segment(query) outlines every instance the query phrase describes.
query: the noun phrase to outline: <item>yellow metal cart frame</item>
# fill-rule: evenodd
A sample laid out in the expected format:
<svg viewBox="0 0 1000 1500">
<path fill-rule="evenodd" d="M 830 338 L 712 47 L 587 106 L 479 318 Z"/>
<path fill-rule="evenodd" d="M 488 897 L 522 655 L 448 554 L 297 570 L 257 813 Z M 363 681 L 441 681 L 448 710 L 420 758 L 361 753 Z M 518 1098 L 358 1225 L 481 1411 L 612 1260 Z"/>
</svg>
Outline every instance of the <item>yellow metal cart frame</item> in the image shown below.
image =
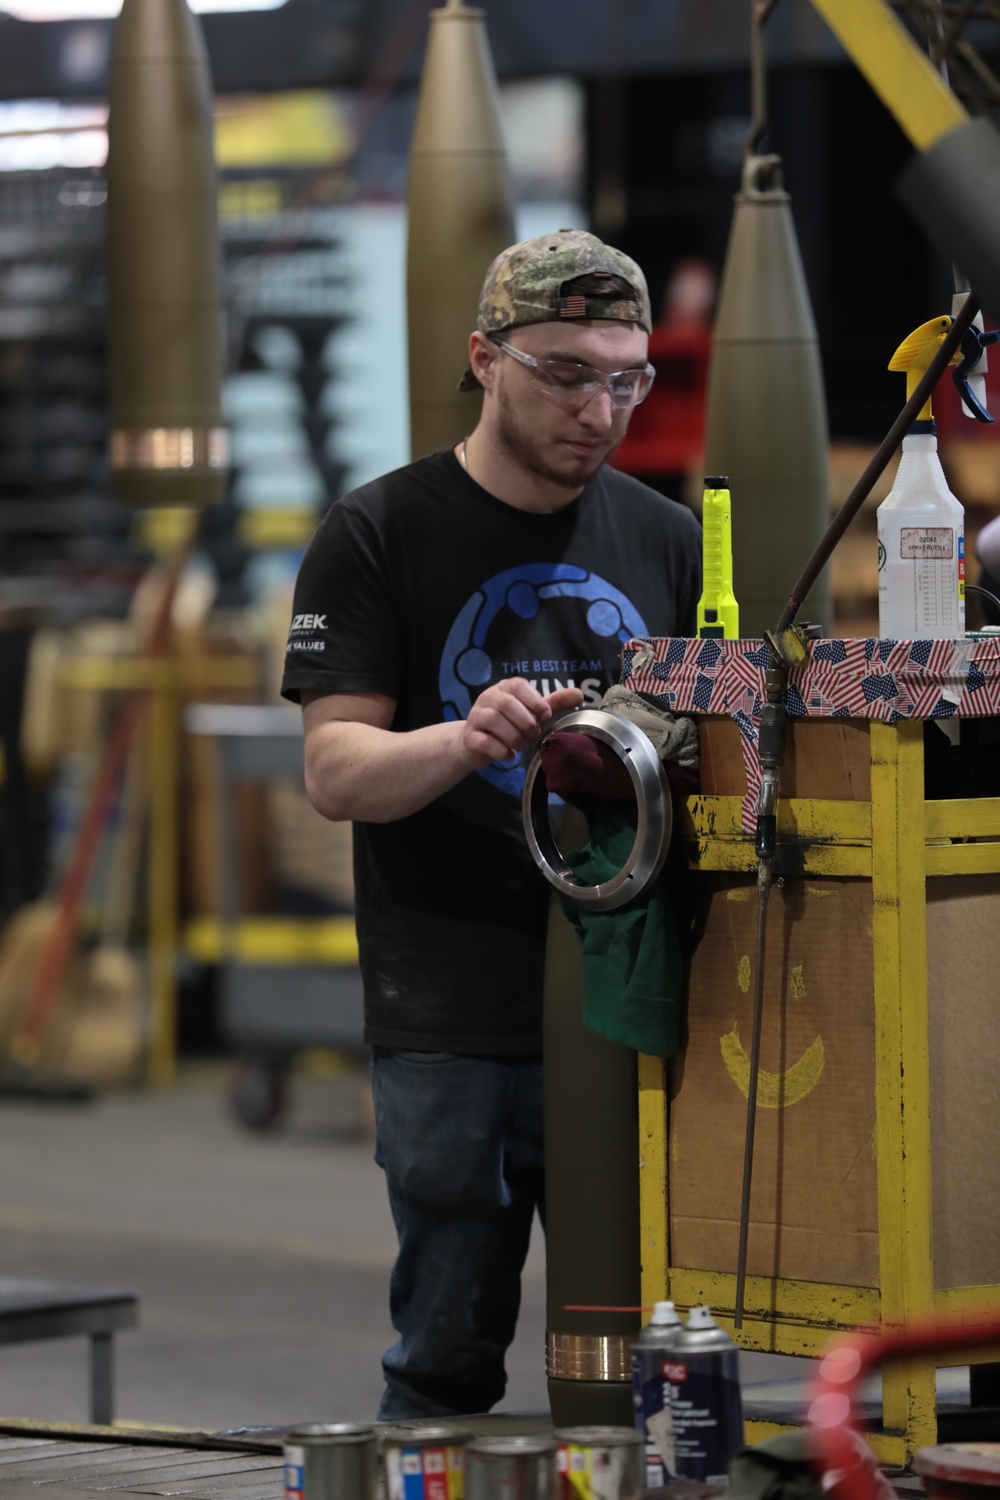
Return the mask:
<svg viewBox="0 0 1000 1500">
<path fill-rule="evenodd" d="M 816 1355 L 837 1329 L 860 1326 L 900 1327 L 916 1314 L 1000 1308 L 1000 1286 L 935 1289 L 933 1260 L 925 881 L 928 876 L 988 875 L 1000 872 L 1000 798 L 930 801 L 924 799 L 923 721 L 905 719 L 892 724 L 871 720 L 870 725 L 871 801 L 787 800 L 778 803 L 779 838 L 806 840 L 804 875 L 870 879 L 873 898 L 876 1159 L 879 1285 L 871 1288 L 748 1276 L 743 1329 L 733 1335 L 744 1349 L 803 1355 Z M 668 1296 L 683 1306 L 707 1301 L 731 1333 L 736 1275 L 674 1267 L 670 1262 L 667 1092 L 665 1063 L 645 1055 L 639 1059 L 640 1188 L 643 1304 Z M 935 1362 L 925 1359 L 892 1365 L 883 1372 L 883 1428 L 870 1437 L 882 1462 L 905 1465 L 917 1448 L 936 1441 Z M 689 797 L 682 819 L 693 870 L 749 873 L 757 869 L 752 840 L 742 831 L 740 798 L 733 796 Z M 758 1441 L 786 1429 L 774 1422 L 748 1422 L 748 1441 Z"/>
<path fill-rule="evenodd" d="M 871 795 L 869 801 L 795 800 L 779 801 L 779 836 L 809 840 L 804 875 L 866 878 L 872 884 L 879 1286 L 869 1288 L 748 1276 L 744 1327 L 736 1337 L 745 1349 L 815 1355 L 837 1329 L 859 1325 L 899 1327 L 916 1313 L 1000 1310 L 1000 1286 L 935 1289 L 933 1264 L 925 882 L 928 876 L 986 875 L 1000 873 L 1000 799 L 924 801 L 923 721 L 870 722 Z M 965 110 L 883 0 L 813 0 L 814 5 L 918 150 L 923 152 L 969 120 Z M 665 1065 L 657 1058 L 639 1057 L 639 1104 L 643 1303 L 668 1295 L 684 1306 L 707 1300 L 731 1332 L 736 1275 L 671 1267 L 669 1247 L 668 1125 Z M 883 1429 L 870 1437 L 882 1461 L 905 1465 L 917 1447 L 936 1441 L 935 1363 L 926 1359 L 891 1365 L 883 1371 Z M 752 842 L 742 830 L 739 797 L 690 797 L 683 818 L 694 870 L 750 873 L 756 868 Z M 756 1442 L 783 1429 L 777 1423 L 749 1422 L 748 1439 Z"/>
</svg>

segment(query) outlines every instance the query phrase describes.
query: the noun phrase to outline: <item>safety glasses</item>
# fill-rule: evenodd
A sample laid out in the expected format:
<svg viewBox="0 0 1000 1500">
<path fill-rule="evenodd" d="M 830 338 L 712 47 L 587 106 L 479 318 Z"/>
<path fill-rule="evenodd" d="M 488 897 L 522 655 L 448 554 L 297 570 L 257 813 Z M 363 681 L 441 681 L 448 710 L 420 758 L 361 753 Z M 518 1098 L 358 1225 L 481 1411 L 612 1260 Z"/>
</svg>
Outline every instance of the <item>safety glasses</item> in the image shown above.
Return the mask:
<svg viewBox="0 0 1000 1500">
<path fill-rule="evenodd" d="M 649 364 L 637 369 L 627 369 L 609 373 L 588 365 L 557 359 L 537 358 L 499 339 L 493 338 L 497 347 L 530 370 L 533 378 L 541 393 L 568 410 L 580 410 L 601 390 L 607 389 L 612 406 L 619 409 L 628 409 L 642 402 L 649 393 L 655 376 L 655 369 Z"/>
</svg>

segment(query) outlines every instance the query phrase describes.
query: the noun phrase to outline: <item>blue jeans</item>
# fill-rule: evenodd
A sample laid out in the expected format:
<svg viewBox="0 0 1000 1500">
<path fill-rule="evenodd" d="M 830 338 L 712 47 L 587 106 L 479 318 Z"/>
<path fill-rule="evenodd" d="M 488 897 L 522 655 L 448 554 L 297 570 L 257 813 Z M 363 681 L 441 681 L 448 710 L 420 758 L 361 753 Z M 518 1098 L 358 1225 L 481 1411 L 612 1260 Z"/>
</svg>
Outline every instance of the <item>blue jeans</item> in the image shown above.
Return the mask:
<svg viewBox="0 0 1000 1500">
<path fill-rule="evenodd" d="M 399 1338 L 382 1359 L 386 1387 L 377 1417 L 381 1420 L 486 1412 L 502 1397 L 507 1383 L 503 1359 L 514 1335 L 520 1300 L 520 1280 L 536 1206 L 544 1220 L 542 1066 L 540 1059 L 473 1056 L 404 1051 L 375 1051 L 372 1066 L 376 1127 L 376 1161 L 384 1170 L 400 1247 L 390 1282 L 391 1318 Z"/>
</svg>

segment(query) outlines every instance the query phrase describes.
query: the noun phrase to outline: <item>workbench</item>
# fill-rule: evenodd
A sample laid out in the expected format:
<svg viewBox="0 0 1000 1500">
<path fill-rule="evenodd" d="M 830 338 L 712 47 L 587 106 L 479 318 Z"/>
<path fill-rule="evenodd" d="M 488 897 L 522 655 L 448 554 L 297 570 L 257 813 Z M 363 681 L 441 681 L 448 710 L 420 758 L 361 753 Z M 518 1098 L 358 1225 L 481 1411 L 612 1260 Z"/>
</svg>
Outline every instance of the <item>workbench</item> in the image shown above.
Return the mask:
<svg viewBox="0 0 1000 1500">
<path fill-rule="evenodd" d="M 818 641 L 788 684 L 789 752 L 779 781 L 777 882 L 769 909 L 760 1095 L 744 1323 L 734 1336 L 743 1348 L 812 1356 L 840 1329 L 860 1326 L 893 1328 L 935 1310 L 974 1320 L 980 1310 L 1000 1311 L 994 987 L 1000 956 L 1000 797 L 925 797 L 925 721 L 997 716 L 1000 706 L 1000 641 Z M 689 798 L 681 816 L 689 866 L 706 875 L 708 936 L 693 955 L 686 1050 L 673 1064 L 640 1057 L 642 1301 L 706 1302 L 731 1333 L 747 1073 L 738 1024 L 748 1039 L 754 893 L 755 744 L 769 652 L 764 643 L 657 639 L 626 642 L 622 681 L 672 710 L 701 714 L 703 793 Z M 884 1370 L 882 1424 L 870 1437 L 882 1461 L 902 1465 L 937 1436 L 934 1365 L 916 1361 Z M 755 1442 L 782 1429 L 777 1424 L 750 1422 L 747 1439 Z M 727 733 L 743 752 L 719 752 Z"/>
<path fill-rule="evenodd" d="M 116 1331 L 137 1326 L 139 1301 L 135 1293 L 120 1290 L 0 1276 L 0 1345 L 45 1339 L 85 1336 L 90 1340 L 90 1398 L 91 1420 L 99 1424 L 110 1424 L 113 1419 L 114 1393 L 113 1337 Z"/>
</svg>

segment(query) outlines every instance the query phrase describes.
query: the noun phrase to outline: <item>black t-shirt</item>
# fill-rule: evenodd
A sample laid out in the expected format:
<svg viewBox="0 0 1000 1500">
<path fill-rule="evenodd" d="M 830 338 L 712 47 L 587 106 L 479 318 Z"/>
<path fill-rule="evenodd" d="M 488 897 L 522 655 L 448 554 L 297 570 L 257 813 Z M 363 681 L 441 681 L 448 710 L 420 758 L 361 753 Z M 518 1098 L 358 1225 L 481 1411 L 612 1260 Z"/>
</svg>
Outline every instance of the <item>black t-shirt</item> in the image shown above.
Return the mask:
<svg viewBox="0 0 1000 1500">
<path fill-rule="evenodd" d="M 585 706 L 595 706 L 618 675 L 621 643 L 633 635 L 693 635 L 700 585 L 701 532 L 691 511 L 605 466 L 569 506 L 555 514 L 537 514 L 506 505 L 476 484 L 447 449 L 366 484 L 333 505 L 309 546 L 298 577 L 282 692 L 297 702 L 303 691 L 379 693 L 395 700 L 394 732 L 465 717 L 479 691 L 504 677 L 523 676 L 544 694 L 569 684 L 583 689 Z M 412 816 L 383 824 L 354 824 L 357 924 L 366 1002 L 366 1038 L 370 1045 L 474 1053 L 527 1053 L 541 1048 L 541 993 L 549 888 L 528 854 L 519 806 L 526 764 L 493 763 Z"/>
</svg>

